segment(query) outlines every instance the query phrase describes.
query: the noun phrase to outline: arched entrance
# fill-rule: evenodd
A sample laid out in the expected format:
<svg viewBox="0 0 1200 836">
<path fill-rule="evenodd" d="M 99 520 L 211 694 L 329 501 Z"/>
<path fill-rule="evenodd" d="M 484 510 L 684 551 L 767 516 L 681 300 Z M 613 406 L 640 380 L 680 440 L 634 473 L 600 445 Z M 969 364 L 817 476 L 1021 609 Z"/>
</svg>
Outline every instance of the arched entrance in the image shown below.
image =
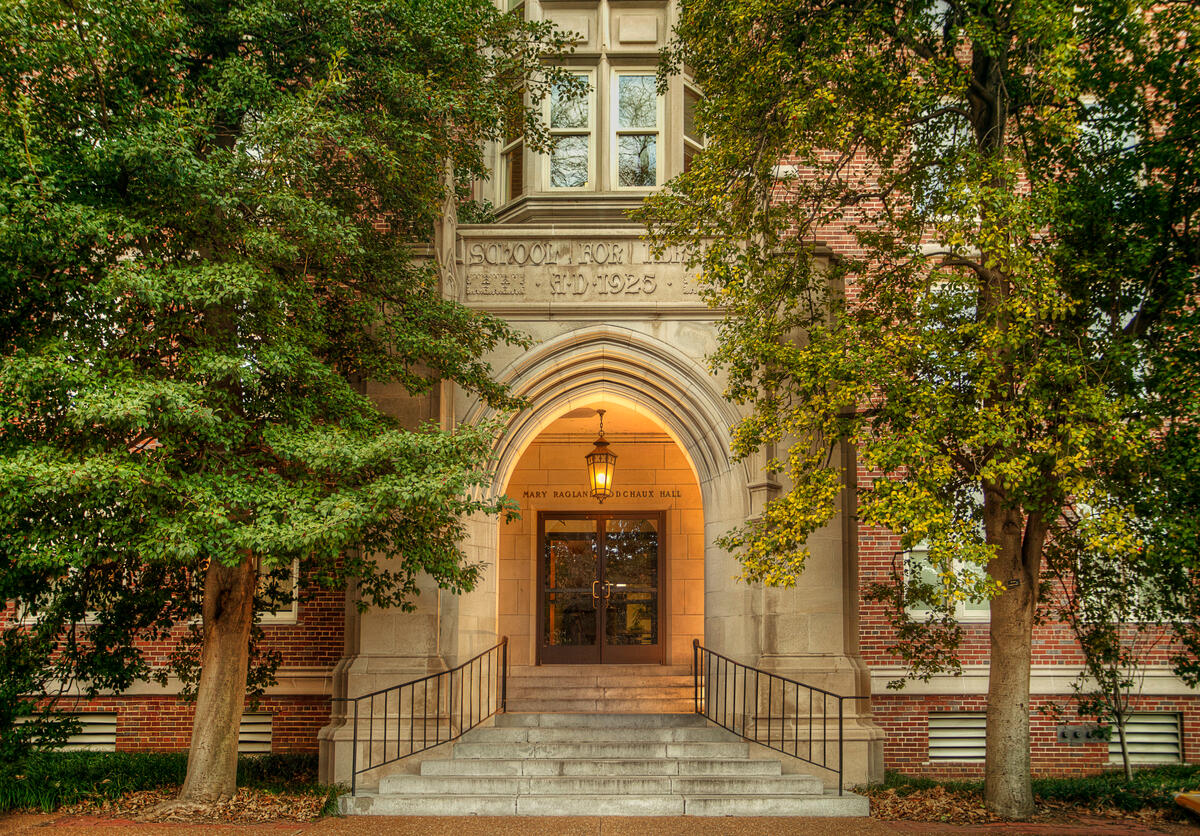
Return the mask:
<svg viewBox="0 0 1200 836">
<path fill-rule="evenodd" d="M 652 435 L 663 451 L 662 467 L 637 467 L 640 454 L 613 448 L 620 455 L 618 479 L 657 480 L 658 471 L 677 471 L 699 504 L 671 509 L 689 518 L 682 539 L 666 531 L 667 566 L 662 601 L 671 606 L 664 619 L 664 660 L 667 665 L 690 663 L 689 636 L 702 637 L 709 646 L 747 657 L 757 657 L 759 633 L 754 624 L 760 593 L 737 581 L 739 566 L 716 542 L 718 537 L 750 516 L 753 491 L 747 463 L 730 460 L 730 431 L 738 413 L 721 397 L 712 377 L 699 362 L 702 351 L 682 352 L 679 347 L 694 344 L 700 331 L 688 323 L 663 322 L 660 336 L 615 325 L 585 325 L 545 339 L 537 348 L 512 357 L 497 376 L 529 405 L 508 417 L 494 449 L 496 467 L 492 490 L 523 501 L 515 474 L 522 467 L 543 471 L 533 477 L 548 480 L 556 455 L 582 491 L 586 474 L 583 461 L 597 430 L 593 409 L 607 408 L 606 430 Z M 443 631 L 441 645 L 447 658 L 465 658 L 485 647 L 498 635 L 525 636 L 526 656 L 513 658 L 537 664 L 537 567 L 534 558 L 538 510 L 577 511 L 596 506 L 591 498 L 555 497 L 550 487 L 545 506 L 523 508 L 524 568 L 507 562 L 516 558 L 517 540 L 502 546 L 497 522 L 482 518 L 469 523 L 469 554 L 494 567 L 477 591 L 443 604 L 454 626 Z M 579 435 L 577 446 L 545 445 L 546 464 L 524 458 L 544 432 L 550 437 L 568 430 Z M 473 424 L 497 417 L 487 406 L 473 400 L 455 403 L 454 419 Z M 671 549 L 686 549 L 693 583 L 672 587 Z M 587 410 L 587 417 L 565 418 L 577 410 Z M 695 616 L 676 624 L 674 615 Z M 518 612 L 514 601 L 530 602 Z M 564 419 L 575 424 L 550 426 Z M 612 499 L 604 507 L 619 509 Z"/>
<path fill-rule="evenodd" d="M 516 665 L 611 663 L 685 664 L 690 658 L 692 640 L 704 636 L 704 515 L 699 481 L 684 451 L 654 418 L 617 401 L 598 399 L 576 407 L 549 423 L 524 449 L 506 485 L 506 494 L 520 505 L 520 519 L 500 524 L 498 544 L 499 593 L 498 609 L 499 633 L 509 636 L 511 658 Z M 612 496 L 602 504 L 589 495 L 584 458 L 596 436 L 597 409 L 606 409 L 606 435 L 618 457 Z"/>
</svg>

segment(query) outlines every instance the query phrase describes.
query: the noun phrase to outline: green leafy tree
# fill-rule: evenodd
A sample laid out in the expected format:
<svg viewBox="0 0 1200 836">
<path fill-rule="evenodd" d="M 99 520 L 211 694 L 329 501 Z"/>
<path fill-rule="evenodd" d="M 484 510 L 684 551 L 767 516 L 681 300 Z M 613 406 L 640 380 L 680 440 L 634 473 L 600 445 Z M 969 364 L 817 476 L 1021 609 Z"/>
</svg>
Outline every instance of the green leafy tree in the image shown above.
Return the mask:
<svg viewBox="0 0 1200 836">
<path fill-rule="evenodd" d="M 200 0 L 196 2 L 32 0 L 0 6 L 0 520 L 4 571 L 42 573 L 41 591 L 57 595 L 65 579 L 124 568 L 129 583 L 101 610 L 118 610 L 158 571 L 171 600 L 145 600 L 149 626 L 170 602 L 202 614 L 195 720 L 182 802 L 206 803 L 231 796 L 235 788 L 237 728 L 245 697 L 258 577 L 303 561 L 305 583 L 341 588 L 353 581 L 363 605 L 409 606 L 423 574 L 454 592 L 471 588 L 480 573 L 458 549 L 464 516 L 507 508 L 481 491 L 490 427 L 405 430 L 364 395 L 366 383 L 397 384 L 417 396 L 449 380 L 498 407 L 511 402 L 480 358 L 498 344 L 522 341 L 505 323 L 442 298 L 435 268 L 415 258 L 411 243 L 429 240 L 456 171 L 461 181 L 485 174 L 482 143 L 516 130 L 545 141 L 534 116 L 548 87 L 564 78 L 541 61 L 567 44 L 548 24 L 524 22 L 484 0 Z M 86 668 L 79 675 L 112 687 L 145 670 L 134 643 L 120 640 L 128 669 L 105 680 Z M 79 607 L 66 618 L 45 614 L 48 642 L 79 629 Z M 130 624 L 129 617 L 102 615 L 101 624 Z M 96 644 L 101 632 L 84 628 L 79 640 Z"/>
<path fill-rule="evenodd" d="M 786 476 L 786 488 L 759 517 L 725 536 L 752 581 L 789 585 L 804 566 L 806 537 L 831 519 L 843 481 L 834 449 L 851 443 L 877 478 L 860 492 L 859 519 L 897 531 L 905 548 L 926 547 L 939 581 L 925 590 L 936 611 L 930 626 L 952 640 L 946 619 L 957 600 L 991 600 L 986 800 L 1001 815 L 1020 818 L 1031 813 L 1029 722 L 1031 639 L 1041 592 L 1046 549 L 1076 497 L 1116 494 L 1119 483 L 1148 503 L 1156 480 L 1128 477 L 1148 473 L 1161 438 L 1197 417 L 1195 397 L 1165 397 L 1177 365 L 1193 369 L 1197 330 L 1197 137 L 1200 132 L 1200 15 L 1191 3 L 925 0 L 684 0 L 665 71 L 688 68 L 707 96 L 697 113 L 709 146 L 641 214 L 658 240 L 689 246 L 712 301 L 727 312 L 714 362 L 729 371 L 728 397 L 754 408 L 735 434 L 737 452 L 778 449 L 769 466 Z M 940 642 L 896 643 L 925 675 L 950 663 Z M 1176 468 L 1195 467 L 1194 448 L 1177 447 Z M 840 241 L 835 261 L 822 257 L 817 244 Z M 1175 556 L 1186 573 L 1197 564 L 1194 550 Z M 914 647 L 942 657 L 915 658 Z"/>
</svg>

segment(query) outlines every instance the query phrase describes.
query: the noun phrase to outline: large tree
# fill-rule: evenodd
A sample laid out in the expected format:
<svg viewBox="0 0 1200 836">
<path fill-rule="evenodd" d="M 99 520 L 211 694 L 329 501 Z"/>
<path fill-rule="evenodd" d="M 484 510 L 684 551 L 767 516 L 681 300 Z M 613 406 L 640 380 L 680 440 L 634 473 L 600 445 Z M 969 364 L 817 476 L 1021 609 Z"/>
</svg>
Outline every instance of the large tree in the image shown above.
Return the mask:
<svg viewBox="0 0 1200 836">
<path fill-rule="evenodd" d="M 424 573 L 452 591 L 470 588 L 479 574 L 458 549 L 464 516 L 505 507 L 480 490 L 489 428 L 406 431 L 365 396 L 365 383 L 396 384 L 417 396 L 446 379 L 501 407 L 509 400 L 479 358 L 500 343 L 521 340 L 502 322 L 441 298 L 436 269 L 415 258 L 412 243 L 428 241 L 455 172 L 460 180 L 485 175 L 482 144 L 509 131 L 533 131 L 538 100 L 560 74 L 540 61 L 566 44 L 547 24 L 526 23 L 485 0 L 33 0 L 0 5 L 0 521 L 4 571 L 39 574 L 41 593 L 51 598 L 94 569 L 123 571 L 127 593 L 157 578 L 203 613 L 196 714 L 183 801 L 203 803 L 229 797 L 235 789 L 237 726 L 243 707 L 258 578 L 302 561 L 305 581 L 340 588 L 353 581 L 364 605 L 408 605 Z M 77 633 L 83 607 L 104 610 L 95 596 L 59 624 Z M 99 624 L 131 622 L 99 613 Z"/>
<path fill-rule="evenodd" d="M 1162 535 L 1160 506 L 1179 485 L 1155 452 L 1170 444 L 1175 474 L 1196 465 L 1195 446 L 1169 441 L 1198 418 L 1195 381 L 1200 121 L 1200 14 L 1191 2 L 1127 0 L 684 0 L 666 70 L 689 70 L 707 95 L 698 113 L 708 144 L 687 172 L 651 200 L 643 216 L 660 240 L 690 245 L 712 302 L 727 310 L 715 362 L 729 371 L 729 396 L 754 408 L 735 433 L 737 450 L 777 449 L 770 466 L 786 476 L 786 489 L 761 515 L 724 539 L 742 558 L 747 579 L 788 585 L 803 568 L 806 537 L 833 517 L 842 483 L 835 447 L 855 444 L 873 480 L 860 491 L 859 519 L 897 531 L 905 548 L 926 547 L 938 582 L 912 585 L 938 613 L 927 625 L 939 642 L 897 641 L 924 674 L 948 662 L 936 645 L 954 637 L 953 604 L 965 598 L 991 601 L 986 796 L 991 809 L 1014 818 L 1031 813 L 1029 722 L 1031 638 L 1039 603 L 1046 542 L 1062 529 L 1072 505 L 1121 506 Z M 1195 567 L 1195 549 L 1176 555 L 1176 567 Z M 832 244 L 838 258 L 828 265 L 816 245 Z"/>
</svg>

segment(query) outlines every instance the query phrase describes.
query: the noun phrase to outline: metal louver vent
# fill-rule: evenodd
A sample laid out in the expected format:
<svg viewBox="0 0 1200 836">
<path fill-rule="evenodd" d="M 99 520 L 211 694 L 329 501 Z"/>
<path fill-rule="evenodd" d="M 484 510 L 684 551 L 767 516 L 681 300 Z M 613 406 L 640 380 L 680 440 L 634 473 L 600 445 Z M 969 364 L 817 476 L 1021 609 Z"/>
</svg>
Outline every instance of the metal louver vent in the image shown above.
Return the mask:
<svg viewBox="0 0 1200 836">
<path fill-rule="evenodd" d="M 1168 712 L 1141 712 L 1130 714 L 1126 722 L 1126 734 L 1131 763 L 1141 764 L 1178 763 L 1182 761 L 1182 747 L 1180 715 Z M 1108 746 L 1109 763 L 1121 763 L 1121 751 L 1119 738 L 1114 727 Z"/>
<path fill-rule="evenodd" d="M 116 751 L 116 736 L 117 716 L 115 712 L 70 712 L 57 715 L 75 717 L 80 723 L 80 732 L 69 737 L 62 743 L 54 747 L 57 751 Z M 19 717 L 16 721 L 20 726 L 31 721 L 31 717 Z"/>
<path fill-rule="evenodd" d="M 81 712 L 73 715 L 81 724 L 80 732 L 68 738 L 59 749 L 71 751 L 115 751 L 116 745 L 117 713 L 113 712 Z"/>
<path fill-rule="evenodd" d="M 985 759 L 986 741 L 986 712 L 931 712 L 928 716 L 928 741 L 930 761 L 981 761 Z"/>
<path fill-rule="evenodd" d="M 239 727 L 238 742 L 238 754 L 265 754 L 271 752 L 272 736 L 272 715 L 264 713 L 242 715 Z"/>
</svg>

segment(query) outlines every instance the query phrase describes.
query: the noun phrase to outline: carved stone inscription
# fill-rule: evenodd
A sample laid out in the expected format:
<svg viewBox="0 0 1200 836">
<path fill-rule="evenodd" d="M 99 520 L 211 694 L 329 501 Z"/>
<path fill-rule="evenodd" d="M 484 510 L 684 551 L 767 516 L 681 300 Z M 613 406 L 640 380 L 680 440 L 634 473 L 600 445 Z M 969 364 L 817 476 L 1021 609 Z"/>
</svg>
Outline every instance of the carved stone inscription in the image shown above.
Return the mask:
<svg viewBox="0 0 1200 836">
<path fill-rule="evenodd" d="M 683 252 L 671 247 L 656 259 L 648 244 L 635 238 L 610 237 L 580 238 L 525 238 L 464 239 L 463 256 L 466 300 L 485 302 L 546 302 L 611 304 L 615 302 L 699 302 L 698 292 L 685 267 Z"/>
</svg>

